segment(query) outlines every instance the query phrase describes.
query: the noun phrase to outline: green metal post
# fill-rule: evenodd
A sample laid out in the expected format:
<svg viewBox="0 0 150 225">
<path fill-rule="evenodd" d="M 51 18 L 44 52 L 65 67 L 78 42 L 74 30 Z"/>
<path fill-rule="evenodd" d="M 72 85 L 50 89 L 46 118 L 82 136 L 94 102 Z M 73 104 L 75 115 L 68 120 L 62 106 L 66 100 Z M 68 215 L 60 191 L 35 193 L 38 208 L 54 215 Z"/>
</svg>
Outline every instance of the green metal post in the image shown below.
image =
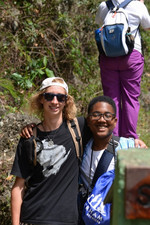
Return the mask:
<svg viewBox="0 0 150 225">
<path fill-rule="evenodd" d="M 126 150 L 122 150 L 118 151 L 117 161 L 115 175 L 116 173 L 113 189 L 113 194 L 112 221 L 112 225 L 150 225 L 150 149 L 130 149 Z"/>
</svg>

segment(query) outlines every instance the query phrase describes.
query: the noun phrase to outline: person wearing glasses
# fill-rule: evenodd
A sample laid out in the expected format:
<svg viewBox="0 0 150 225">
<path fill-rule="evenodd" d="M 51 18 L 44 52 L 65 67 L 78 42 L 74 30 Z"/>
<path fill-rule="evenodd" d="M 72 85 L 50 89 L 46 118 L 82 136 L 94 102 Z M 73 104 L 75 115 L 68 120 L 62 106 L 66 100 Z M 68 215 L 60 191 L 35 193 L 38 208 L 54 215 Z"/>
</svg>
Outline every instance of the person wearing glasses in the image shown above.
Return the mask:
<svg viewBox="0 0 150 225">
<path fill-rule="evenodd" d="M 28 125 L 22 129 L 22 136 L 19 142 L 14 162 L 11 173 L 16 176 L 16 179 L 12 189 L 11 205 L 12 211 L 12 224 L 15 225 L 23 224 L 58 225 L 74 225 L 78 224 L 78 215 L 77 204 L 78 186 L 79 164 L 78 160 L 76 156 L 76 152 L 72 137 L 68 129 L 67 120 L 73 119 L 76 115 L 76 107 L 73 100 L 73 97 L 68 94 L 68 86 L 62 78 L 56 77 L 48 78 L 43 81 L 39 92 L 33 96 L 30 103 L 31 107 L 31 112 L 37 115 L 41 118 L 41 122 L 37 126 L 37 163 L 34 168 L 27 156 L 31 149 L 26 148 L 26 140 L 30 139 L 33 134 L 32 128 L 36 125 Z M 86 123 L 86 119 L 83 117 L 78 117 L 79 126 L 80 128 L 84 147 L 91 137 L 91 132 Z M 140 140 L 137 140 L 136 145 L 140 144 L 144 147 L 146 147 L 145 143 Z M 111 115 L 105 113 L 104 117 L 105 119 Z M 105 129 L 105 127 L 100 129 Z"/>
<path fill-rule="evenodd" d="M 36 141 L 37 149 L 37 156 L 36 165 L 33 165 L 28 158 L 28 154 L 30 150 L 26 144 L 26 139 L 21 137 L 17 149 L 14 162 L 11 173 L 17 177 L 11 191 L 11 200 L 12 222 L 13 225 L 25 224 L 56 225 L 76 225 L 78 220 L 77 200 L 79 163 L 76 154 L 75 146 L 67 125 L 67 120 L 73 119 L 76 115 L 76 107 L 74 103 L 73 97 L 68 94 L 68 86 L 62 78 L 58 77 L 54 77 L 52 78 L 48 78 L 43 81 L 40 90 L 31 99 L 30 104 L 31 112 L 37 115 L 41 118 L 41 122 L 37 126 L 37 137 Z M 81 134 L 85 125 L 85 118 L 78 118 Z"/>
<path fill-rule="evenodd" d="M 80 211 L 79 218 L 79 225 L 83 225 L 86 220 L 85 216 L 83 222 L 82 215 L 83 207 L 87 197 L 89 193 L 91 193 L 98 178 L 104 173 L 115 169 L 115 160 L 114 158 L 116 150 L 123 149 L 134 148 L 135 146 L 134 139 L 121 137 L 117 141 L 113 135 L 113 131 L 117 123 L 116 110 L 116 106 L 114 101 L 110 97 L 104 96 L 99 96 L 92 99 L 89 104 L 88 109 L 87 123 L 92 133 L 92 137 L 87 144 L 84 150 L 84 152 L 81 166 L 80 167 L 80 182 L 81 190 L 80 194 L 86 197 L 79 200 L 79 207 Z M 106 155 L 106 150 L 109 144 L 113 146 L 115 151 L 111 155 L 108 151 Z M 100 224 L 95 222 L 99 218 L 95 218 L 96 220 L 91 224 Z M 104 166 L 103 163 L 104 159 L 105 161 L 109 160 Z M 99 172 L 95 172 L 97 168 Z M 94 203 L 98 206 L 98 202 Z M 109 157 L 108 159 L 105 157 Z M 89 216 L 90 218 L 90 211 Z M 96 215 L 96 209 L 95 212 Z"/>
</svg>

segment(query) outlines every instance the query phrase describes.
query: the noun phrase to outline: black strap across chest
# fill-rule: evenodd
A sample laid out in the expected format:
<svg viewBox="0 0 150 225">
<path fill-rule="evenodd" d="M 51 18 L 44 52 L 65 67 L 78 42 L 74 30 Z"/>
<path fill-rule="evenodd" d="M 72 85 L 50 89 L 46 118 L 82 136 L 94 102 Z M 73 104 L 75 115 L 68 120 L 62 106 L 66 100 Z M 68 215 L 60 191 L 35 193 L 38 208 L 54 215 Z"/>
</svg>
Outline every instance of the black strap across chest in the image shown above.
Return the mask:
<svg viewBox="0 0 150 225">
<path fill-rule="evenodd" d="M 102 174 L 106 172 L 108 168 L 113 157 L 114 157 L 115 160 L 115 149 L 118 145 L 119 141 L 120 138 L 116 136 L 113 136 L 110 141 L 107 148 L 103 153 L 101 158 L 100 159 L 94 175 L 92 183 L 92 186 L 93 188 L 97 180 Z"/>
</svg>

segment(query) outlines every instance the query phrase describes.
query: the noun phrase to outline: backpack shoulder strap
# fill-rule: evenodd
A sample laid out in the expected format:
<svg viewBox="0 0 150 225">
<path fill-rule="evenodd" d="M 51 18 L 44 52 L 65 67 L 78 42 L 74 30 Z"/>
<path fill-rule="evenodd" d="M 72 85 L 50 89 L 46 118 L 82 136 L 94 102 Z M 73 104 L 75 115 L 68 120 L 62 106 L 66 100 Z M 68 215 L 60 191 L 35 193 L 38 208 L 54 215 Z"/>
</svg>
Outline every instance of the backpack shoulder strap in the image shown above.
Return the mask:
<svg viewBox="0 0 150 225">
<path fill-rule="evenodd" d="M 67 124 L 70 132 L 73 139 L 73 141 L 75 145 L 77 157 L 81 160 L 81 158 L 83 154 L 83 150 L 82 139 L 81 132 L 79 126 L 79 124 L 77 118 L 73 118 L 75 119 L 69 121 L 68 119 Z M 33 139 L 34 145 L 34 150 L 35 148 L 34 155 L 34 165 L 36 165 L 36 142 L 35 140 L 37 136 L 37 129 L 35 126 L 33 129 L 33 135 L 35 139 Z"/>
<path fill-rule="evenodd" d="M 106 4 L 109 10 L 114 8 L 114 5 L 112 1 L 111 0 L 107 0 L 109 1 L 106 1 Z"/>
<path fill-rule="evenodd" d="M 118 7 L 119 8 L 124 8 L 133 0 L 126 0 L 122 2 Z"/>
<path fill-rule="evenodd" d="M 37 127 L 34 127 L 33 130 L 33 135 L 36 139 L 37 135 Z"/>
<path fill-rule="evenodd" d="M 120 138 L 121 137 L 113 136 L 110 141 L 108 145 L 106 150 L 103 153 L 101 158 L 100 159 L 97 167 L 93 178 L 92 184 L 93 188 L 97 180 L 102 174 L 106 172 L 108 168 L 113 157 L 115 158 L 115 149 L 118 145 Z"/>
<path fill-rule="evenodd" d="M 33 137 L 34 135 L 33 142 L 33 162 L 34 166 L 36 166 L 37 160 L 37 155 L 36 150 L 37 144 L 35 138 L 36 140 L 37 134 L 37 127 L 34 127 L 33 130 Z"/>
<path fill-rule="evenodd" d="M 77 118 L 73 118 L 75 119 L 69 121 L 68 119 L 67 123 L 68 127 L 74 142 L 76 150 L 77 157 L 81 160 L 81 158 L 83 154 L 83 150 L 82 139 L 81 132 L 79 126 L 79 124 Z"/>
</svg>

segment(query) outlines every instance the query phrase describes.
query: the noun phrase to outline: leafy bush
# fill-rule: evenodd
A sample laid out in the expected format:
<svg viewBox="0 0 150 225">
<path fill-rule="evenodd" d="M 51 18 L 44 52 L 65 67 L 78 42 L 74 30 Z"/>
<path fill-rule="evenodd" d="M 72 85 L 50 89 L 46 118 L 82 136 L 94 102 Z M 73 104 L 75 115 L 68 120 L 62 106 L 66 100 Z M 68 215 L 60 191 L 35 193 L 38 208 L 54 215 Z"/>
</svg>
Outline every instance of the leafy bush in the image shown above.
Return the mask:
<svg viewBox="0 0 150 225">
<path fill-rule="evenodd" d="M 22 1 L 6 2 L 6 6 L 0 18 L 3 24 L 2 29 L 3 34 L 7 34 L 5 40 L 1 44 L 4 51 L 2 53 L 2 74 L 5 79 L 5 73 L 23 90 L 38 86 L 39 82 L 47 76 L 55 75 L 64 77 L 71 85 L 74 81 L 75 82 L 74 86 L 80 94 L 90 79 L 96 89 L 93 93 L 93 88 L 88 90 L 88 96 L 92 96 L 100 90 L 96 82 L 99 78 L 99 69 L 97 61 L 97 51 L 94 38 L 94 15 L 97 3 L 96 1 L 91 2 L 89 1 L 71 1 L 61 0 L 54 1 L 42 0 L 40 1 Z M 75 100 L 84 102 L 86 98 L 86 94 L 79 97 Z M 45 60 L 47 65 L 43 65 Z"/>
</svg>

